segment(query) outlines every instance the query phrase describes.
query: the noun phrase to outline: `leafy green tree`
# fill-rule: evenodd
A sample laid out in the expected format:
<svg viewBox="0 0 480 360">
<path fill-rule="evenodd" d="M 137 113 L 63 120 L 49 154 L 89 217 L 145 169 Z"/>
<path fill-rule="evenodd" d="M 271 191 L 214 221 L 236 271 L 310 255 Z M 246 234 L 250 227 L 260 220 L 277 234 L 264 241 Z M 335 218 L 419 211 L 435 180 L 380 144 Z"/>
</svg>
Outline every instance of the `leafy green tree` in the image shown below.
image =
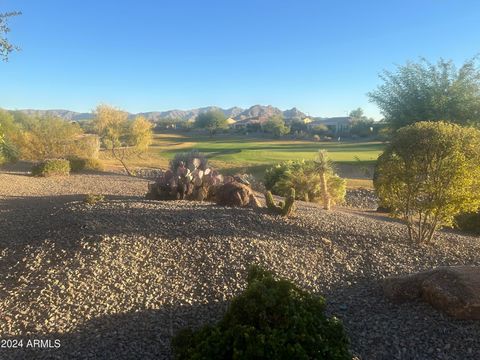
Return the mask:
<svg viewBox="0 0 480 360">
<path fill-rule="evenodd" d="M 366 120 L 367 118 L 364 114 L 364 113 L 363 109 L 359 107 L 359 108 L 356 109 L 351 111 L 349 114 L 349 118 L 350 117 L 354 120 Z"/>
<path fill-rule="evenodd" d="M 219 110 L 212 110 L 207 112 L 199 114 L 195 120 L 195 127 L 202 129 L 205 129 L 209 131 L 210 135 L 213 135 L 219 130 L 228 128 L 227 119 L 223 112 Z"/>
<path fill-rule="evenodd" d="M 105 148 L 110 151 L 111 155 L 122 164 L 127 174 L 134 176 L 127 166 L 126 162 L 129 158 L 140 155 L 146 152 L 152 141 L 152 124 L 143 117 L 139 116 L 131 123 L 128 118 L 128 113 L 108 105 L 99 105 L 96 109 L 93 124 L 94 130 L 99 136 Z"/>
<path fill-rule="evenodd" d="M 147 151 L 149 147 L 152 143 L 153 139 L 152 123 L 142 116 L 138 116 L 131 122 L 128 135 L 129 137 L 128 145 L 135 148 L 139 152 L 143 153 Z"/>
<path fill-rule="evenodd" d="M 293 133 L 298 133 L 307 132 L 308 128 L 306 123 L 305 125 L 305 122 L 299 119 L 293 119 L 290 124 L 290 132 Z"/>
<path fill-rule="evenodd" d="M 288 134 L 290 131 L 290 127 L 286 125 L 284 120 L 282 116 L 278 115 L 277 115 L 270 117 L 263 126 L 263 130 L 274 135 L 275 137 L 279 137 Z"/>
<path fill-rule="evenodd" d="M 376 132 L 377 128 L 373 119 L 365 116 L 362 108 L 358 108 L 351 111 L 349 116 L 352 120 L 350 131 L 350 135 L 355 135 L 361 137 L 366 137 L 374 135 Z"/>
<path fill-rule="evenodd" d="M 435 230 L 441 225 L 451 225 L 456 215 L 460 213 L 477 211 L 480 207 L 480 130 L 462 127 L 458 125 L 444 122 L 419 122 L 398 130 L 379 159 L 375 170 L 374 184 L 382 205 L 392 209 L 394 213 L 406 222 L 410 239 L 420 242 L 430 242 Z"/>
<path fill-rule="evenodd" d="M 331 132 L 329 128 L 324 124 L 320 124 L 313 126 L 310 130 L 312 134 L 320 136 L 323 136 L 328 134 Z"/>
<path fill-rule="evenodd" d="M 9 54 L 14 51 L 19 50 L 18 46 L 11 44 L 6 36 L 10 31 L 10 29 L 7 22 L 10 17 L 17 16 L 21 14 L 20 12 L 10 12 L 6 13 L 0 13 L 0 56 L 3 61 L 8 61 Z"/>
<path fill-rule="evenodd" d="M 420 121 L 447 121 L 465 125 L 480 125 L 480 72 L 476 59 L 468 60 L 458 70 L 452 61 L 439 60 L 435 65 L 424 59 L 417 63 L 411 62 L 397 68 L 396 72 L 385 71 L 379 76 L 383 82 L 376 90 L 369 93 L 370 100 L 378 106 L 390 126 L 395 129 Z"/>
</svg>

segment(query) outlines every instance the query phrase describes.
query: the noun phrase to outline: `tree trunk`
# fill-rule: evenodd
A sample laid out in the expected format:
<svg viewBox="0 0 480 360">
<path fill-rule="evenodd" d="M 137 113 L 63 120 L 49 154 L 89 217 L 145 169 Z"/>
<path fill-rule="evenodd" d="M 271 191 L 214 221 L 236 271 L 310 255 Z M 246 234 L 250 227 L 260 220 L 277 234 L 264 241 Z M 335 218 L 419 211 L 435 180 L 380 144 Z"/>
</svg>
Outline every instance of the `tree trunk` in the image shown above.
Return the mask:
<svg viewBox="0 0 480 360">
<path fill-rule="evenodd" d="M 321 187 L 323 202 L 323 208 L 326 210 L 330 210 L 331 205 L 330 196 L 329 196 L 327 183 L 326 174 L 323 172 L 320 177 L 321 183 Z"/>
<path fill-rule="evenodd" d="M 118 156 L 117 151 L 116 153 L 114 146 L 112 149 L 112 154 L 116 160 L 120 161 L 120 162 L 129 176 L 134 176 L 134 175 L 128 168 L 126 164 L 123 160 L 123 157 Z"/>
</svg>

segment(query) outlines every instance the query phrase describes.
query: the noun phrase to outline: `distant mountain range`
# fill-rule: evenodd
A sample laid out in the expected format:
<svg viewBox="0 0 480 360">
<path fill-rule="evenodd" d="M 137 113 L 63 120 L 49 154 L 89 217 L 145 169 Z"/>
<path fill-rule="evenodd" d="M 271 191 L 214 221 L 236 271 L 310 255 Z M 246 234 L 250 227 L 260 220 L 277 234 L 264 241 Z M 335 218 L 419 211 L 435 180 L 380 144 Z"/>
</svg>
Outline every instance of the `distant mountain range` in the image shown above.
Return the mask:
<svg viewBox="0 0 480 360">
<path fill-rule="evenodd" d="M 283 111 L 275 107 L 271 106 L 256 105 L 247 109 L 243 109 L 239 107 L 233 107 L 228 109 L 224 109 L 214 106 L 200 108 L 188 110 L 176 110 L 162 111 L 144 112 L 135 114 L 131 113 L 130 116 L 133 117 L 141 115 L 152 121 L 157 122 L 163 120 L 174 120 L 189 121 L 194 120 L 198 114 L 214 110 L 222 111 L 226 117 L 238 120 L 242 120 L 252 118 L 267 118 L 276 115 L 283 115 L 286 119 L 298 118 L 302 119 L 308 116 L 296 108 Z M 59 117 L 71 121 L 78 121 L 91 119 L 95 116 L 91 113 L 82 113 L 66 110 L 44 110 L 24 109 L 19 111 L 28 115 L 49 116 Z"/>
</svg>

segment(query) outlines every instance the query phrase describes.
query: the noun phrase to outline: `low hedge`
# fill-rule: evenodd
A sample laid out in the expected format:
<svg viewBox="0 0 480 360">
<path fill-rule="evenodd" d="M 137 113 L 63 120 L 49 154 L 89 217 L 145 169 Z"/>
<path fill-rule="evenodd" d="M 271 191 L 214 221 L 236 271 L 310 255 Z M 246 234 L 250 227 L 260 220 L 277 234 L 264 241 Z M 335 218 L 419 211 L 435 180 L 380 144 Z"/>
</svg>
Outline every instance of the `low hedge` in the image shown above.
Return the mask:
<svg viewBox="0 0 480 360">
<path fill-rule="evenodd" d="M 336 317 L 328 318 L 325 314 L 325 302 L 322 297 L 305 292 L 286 280 L 278 280 L 270 273 L 254 266 L 249 272 L 247 289 L 234 299 L 220 322 L 214 325 L 208 325 L 196 331 L 188 329 L 181 331 L 172 341 L 175 358 L 179 360 L 196 359 L 312 359 L 350 360 L 352 357 L 348 349 L 348 341 L 341 323 Z"/>
<path fill-rule="evenodd" d="M 89 171 L 101 171 L 105 168 L 103 168 L 103 164 L 97 159 L 93 158 L 87 158 L 72 157 L 68 158 L 70 165 L 70 167 L 72 172 Z"/>
<path fill-rule="evenodd" d="M 48 159 L 33 166 L 31 171 L 33 176 L 47 177 L 54 176 L 68 176 L 70 172 L 70 164 L 68 160 L 64 159 Z"/>
<path fill-rule="evenodd" d="M 455 221 L 455 227 L 463 231 L 471 232 L 473 233 L 480 234 L 480 212 L 475 212 L 477 213 L 464 213 L 456 216 Z"/>
</svg>

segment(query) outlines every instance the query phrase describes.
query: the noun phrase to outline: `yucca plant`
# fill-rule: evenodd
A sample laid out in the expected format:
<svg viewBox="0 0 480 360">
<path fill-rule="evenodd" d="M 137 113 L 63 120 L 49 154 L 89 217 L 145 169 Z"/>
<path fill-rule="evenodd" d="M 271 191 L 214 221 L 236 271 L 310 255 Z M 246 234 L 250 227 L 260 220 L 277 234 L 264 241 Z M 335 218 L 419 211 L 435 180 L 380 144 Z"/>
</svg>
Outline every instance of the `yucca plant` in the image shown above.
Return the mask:
<svg viewBox="0 0 480 360">
<path fill-rule="evenodd" d="M 332 162 L 328 157 L 326 150 L 319 150 L 317 157 L 315 161 L 315 169 L 318 173 L 320 178 L 320 184 L 324 210 L 330 210 L 331 206 L 331 198 L 328 187 L 328 178 L 333 174 L 334 170 Z"/>
</svg>

